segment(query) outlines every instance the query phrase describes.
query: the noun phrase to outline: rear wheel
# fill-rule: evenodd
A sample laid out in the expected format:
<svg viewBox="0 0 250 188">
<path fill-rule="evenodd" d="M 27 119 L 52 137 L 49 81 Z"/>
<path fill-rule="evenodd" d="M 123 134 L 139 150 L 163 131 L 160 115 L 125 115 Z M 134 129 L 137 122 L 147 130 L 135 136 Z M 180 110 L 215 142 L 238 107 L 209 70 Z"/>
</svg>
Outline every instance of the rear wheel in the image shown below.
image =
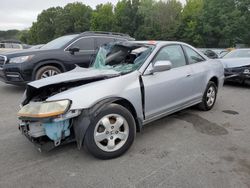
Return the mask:
<svg viewBox="0 0 250 188">
<path fill-rule="evenodd" d="M 86 133 L 84 140 L 84 145 L 89 152 L 96 157 L 102 159 L 109 159 L 113 158 L 118 157 L 127 151 L 132 144 L 134 140 L 136 132 L 135 123 L 134 118 L 128 110 L 122 106 L 115 104 L 111 104 L 106 107 L 94 118 L 89 127 Z"/>
<path fill-rule="evenodd" d="M 198 105 L 199 109 L 203 110 L 204 111 L 208 111 L 212 109 L 216 101 L 217 93 L 217 87 L 215 83 L 211 81 L 209 81 L 209 82 L 206 89 L 205 93 L 204 93 L 202 102 Z"/>
<path fill-rule="evenodd" d="M 35 80 L 39 80 L 40 79 L 50 77 L 61 73 L 61 70 L 54 66 L 45 66 L 40 68 L 39 68 L 37 72 L 36 73 Z"/>
</svg>

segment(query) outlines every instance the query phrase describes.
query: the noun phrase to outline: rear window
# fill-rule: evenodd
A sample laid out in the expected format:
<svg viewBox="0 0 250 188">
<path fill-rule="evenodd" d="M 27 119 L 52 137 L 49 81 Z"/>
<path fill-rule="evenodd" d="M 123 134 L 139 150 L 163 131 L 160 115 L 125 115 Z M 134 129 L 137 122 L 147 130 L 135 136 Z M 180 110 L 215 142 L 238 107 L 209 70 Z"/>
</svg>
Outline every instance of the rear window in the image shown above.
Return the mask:
<svg viewBox="0 0 250 188">
<path fill-rule="evenodd" d="M 113 42 L 116 40 L 113 38 L 109 38 L 101 37 L 97 37 L 96 39 L 95 37 L 96 43 L 96 47 L 98 47 L 104 44 L 111 43 L 109 42 Z"/>
</svg>

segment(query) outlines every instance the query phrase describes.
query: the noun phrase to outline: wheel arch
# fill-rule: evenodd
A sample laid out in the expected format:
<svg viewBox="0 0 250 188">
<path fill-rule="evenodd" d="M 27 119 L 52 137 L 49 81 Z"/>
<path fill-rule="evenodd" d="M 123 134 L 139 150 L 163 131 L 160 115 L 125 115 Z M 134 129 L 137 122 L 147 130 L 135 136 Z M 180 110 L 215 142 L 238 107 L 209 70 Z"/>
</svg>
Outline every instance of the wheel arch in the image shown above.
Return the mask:
<svg viewBox="0 0 250 188">
<path fill-rule="evenodd" d="M 54 59 L 50 60 L 45 60 L 38 62 L 34 69 L 33 68 L 32 77 L 34 81 L 35 77 L 35 76 L 38 70 L 43 67 L 46 66 L 53 66 L 59 69 L 63 72 L 67 71 L 66 70 L 66 69 L 62 62 Z"/>
<path fill-rule="evenodd" d="M 136 123 L 136 131 L 139 132 L 141 131 L 142 127 L 142 121 L 138 118 L 137 113 L 134 107 L 131 102 L 126 99 L 122 98 L 121 98 L 117 100 L 112 103 L 118 104 L 122 106 L 128 110 L 130 111 L 133 116 Z"/>
<path fill-rule="evenodd" d="M 215 76 L 212 77 L 212 79 L 211 77 L 209 81 L 211 81 L 215 83 L 218 89 L 219 83 L 219 79 Z"/>
<path fill-rule="evenodd" d="M 91 122 L 92 118 L 96 116 L 100 113 L 102 109 L 111 104 L 117 104 L 122 106 L 131 112 L 131 113 L 134 118 L 136 125 L 136 131 L 139 132 L 141 131 L 142 125 L 142 119 L 141 121 L 138 117 L 135 109 L 131 102 L 126 99 L 119 97 L 114 97 L 110 98 L 104 99 L 103 100 L 96 103 L 90 108 L 86 109 L 83 109 L 81 115 L 76 118 L 75 118 L 73 126 L 74 131 L 77 144 L 79 150 L 82 147 L 83 141 L 87 130 Z"/>
</svg>

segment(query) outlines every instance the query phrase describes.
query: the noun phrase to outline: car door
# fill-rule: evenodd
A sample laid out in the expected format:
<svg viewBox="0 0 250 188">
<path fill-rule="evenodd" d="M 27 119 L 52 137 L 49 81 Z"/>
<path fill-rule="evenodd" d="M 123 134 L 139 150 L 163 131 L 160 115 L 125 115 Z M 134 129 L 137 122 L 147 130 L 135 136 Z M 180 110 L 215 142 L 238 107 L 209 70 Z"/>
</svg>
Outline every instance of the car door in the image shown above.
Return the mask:
<svg viewBox="0 0 250 188">
<path fill-rule="evenodd" d="M 162 61 L 167 60 L 172 63 L 172 69 L 167 71 L 159 72 L 152 74 L 144 74 L 142 77 L 143 82 L 145 91 L 145 114 L 146 120 L 165 113 L 170 112 L 182 107 L 188 103 L 192 100 L 192 90 L 190 86 L 193 84 L 191 78 L 192 70 L 187 64 L 182 47 L 178 43 L 173 45 L 169 45 L 162 48 L 159 51 L 153 59 L 146 71 L 147 73 L 149 68 L 150 70 L 156 61 Z"/>
<path fill-rule="evenodd" d="M 201 98 L 203 95 L 203 93 L 207 85 L 206 80 L 208 73 L 208 69 L 206 66 L 206 59 L 204 58 L 197 52 L 193 49 L 188 46 L 184 45 L 183 44 L 183 48 L 187 58 L 189 66 L 192 70 L 192 77 L 189 79 L 191 79 L 193 84 L 189 87 L 192 87 L 193 94 L 193 98 Z"/>
<path fill-rule="evenodd" d="M 91 57 L 95 54 L 94 43 L 95 42 L 93 37 L 84 37 L 79 39 L 78 39 L 69 46 L 66 50 L 66 51 L 68 54 L 70 61 L 72 64 L 76 64 L 82 67 L 86 67 L 85 68 L 89 67 L 91 59 Z M 69 51 L 70 47 L 71 49 L 75 48 L 79 48 L 79 52 L 71 53 Z"/>
</svg>

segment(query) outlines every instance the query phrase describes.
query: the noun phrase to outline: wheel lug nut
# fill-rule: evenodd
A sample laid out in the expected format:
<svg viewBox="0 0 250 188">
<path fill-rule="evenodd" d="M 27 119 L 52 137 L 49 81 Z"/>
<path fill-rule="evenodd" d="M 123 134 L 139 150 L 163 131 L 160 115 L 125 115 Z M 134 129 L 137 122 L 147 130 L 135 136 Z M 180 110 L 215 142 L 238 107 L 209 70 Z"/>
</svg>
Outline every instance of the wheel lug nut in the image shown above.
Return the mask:
<svg viewBox="0 0 250 188">
<path fill-rule="evenodd" d="M 106 134 L 109 134 L 109 131 L 106 131 Z"/>
<path fill-rule="evenodd" d="M 111 136 L 110 139 L 113 139 L 113 136 Z"/>
<path fill-rule="evenodd" d="M 111 129 L 114 129 L 114 126 L 111 126 Z"/>
<path fill-rule="evenodd" d="M 118 131 L 114 132 L 117 134 L 118 134 Z"/>
</svg>

